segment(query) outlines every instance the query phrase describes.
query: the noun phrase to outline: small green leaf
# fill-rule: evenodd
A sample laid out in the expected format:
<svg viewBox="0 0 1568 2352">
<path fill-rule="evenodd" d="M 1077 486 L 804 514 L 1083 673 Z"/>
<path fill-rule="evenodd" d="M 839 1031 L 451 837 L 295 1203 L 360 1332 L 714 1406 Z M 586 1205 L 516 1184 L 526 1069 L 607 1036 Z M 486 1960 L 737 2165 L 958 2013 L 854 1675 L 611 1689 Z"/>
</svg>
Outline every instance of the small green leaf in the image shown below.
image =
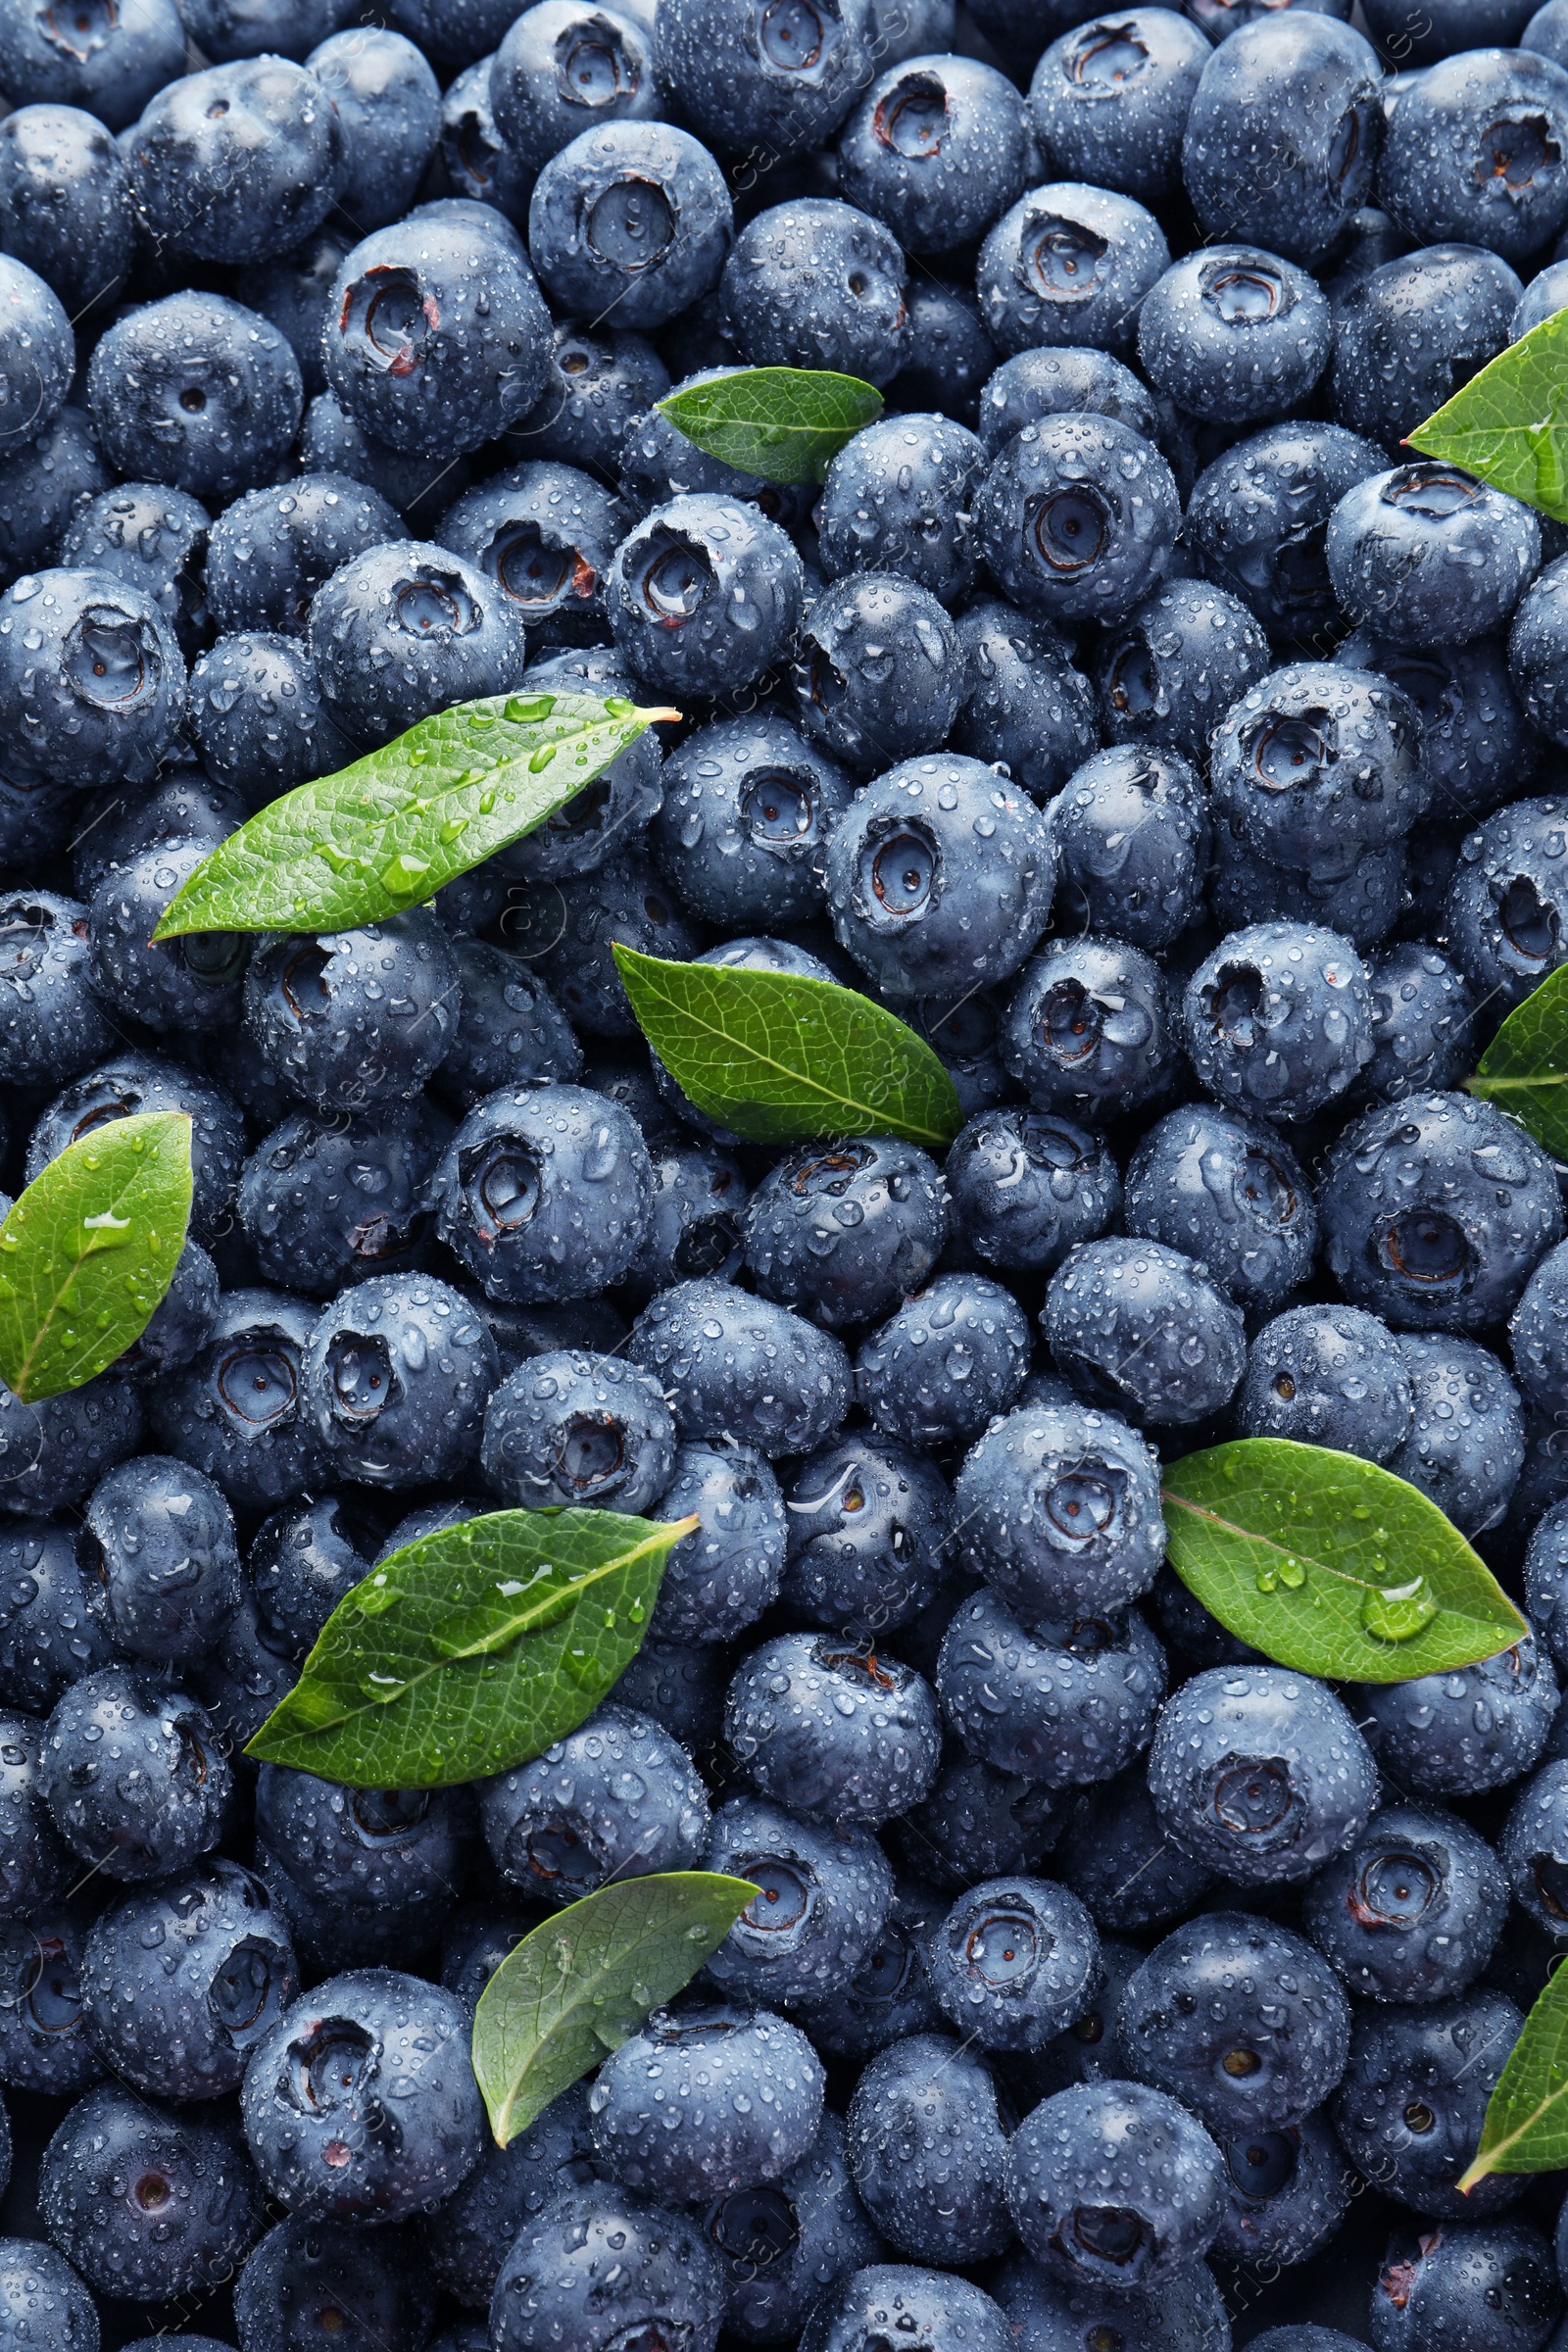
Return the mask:
<svg viewBox="0 0 1568 2352">
<path fill-rule="evenodd" d="M 570 1905 L 524 1936 L 495 1971 L 477 2004 L 471 2045 L 472 2063 L 497 2143 L 504 2147 L 536 2119 L 550 2102 L 641 2028 L 650 2013 L 672 1998 L 705 1963 L 759 1889 L 749 1882 L 702 1871 L 644 1876 L 612 1884 Z"/>
<path fill-rule="evenodd" d="M 155 940 L 207 930 L 328 932 L 385 918 L 420 902 L 564 808 L 655 720 L 678 717 L 672 709 L 638 709 L 621 700 L 564 694 L 485 697 L 426 718 L 388 745 L 331 775 L 317 779 L 271 803 L 218 846 L 189 876 L 156 926 Z"/>
<path fill-rule="evenodd" d="M 1529 1626 L 1467 1542 L 1427 1496 L 1389 1470 L 1338 1450 L 1277 1439 L 1247 1439 L 1192 1454 L 1166 1467 L 1162 1489 L 1170 1563 L 1194 1594 L 1228 1630 L 1283 1666 L 1328 1678 L 1386 1684 L 1454 1670 L 1497 1653 L 1529 1634 Z"/>
<path fill-rule="evenodd" d="M 738 469 L 786 486 L 821 481 L 832 457 L 882 412 L 882 394 L 861 379 L 835 371 L 765 366 L 738 370 L 679 389 L 657 404 L 660 412 L 699 448 Z"/>
<path fill-rule="evenodd" d="M 830 1135 L 897 1134 L 936 1151 L 946 1148 L 963 1121 L 952 1077 L 929 1046 L 897 1017 L 855 990 L 815 979 L 739 967 L 666 961 L 615 944 L 612 951 L 634 1013 L 655 1052 L 689 1100 L 710 1118 L 754 1142 L 779 1145 Z"/>
<path fill-rule="evenodd" d="M 1465 2193 L 1491 2174 L 1552 2171 L 1568 2166 L 1568 1969 L 1556 1966 L 1531 2010 L 1489 2099 L 1477 2155 L 1456 2185 Z"/>
<path fill-rule="evenodd" d="M 167 1291 L 186 1237 L 192 1198 L 191 1120 L 182 1111 L 134 1115 L 97 1128 L 63 1151 L 18 1198 L 0 1231 L 0 1376 L 21 1400 L 31 1402 L 79 1387 L 107 1368 L 139 1338 Z"/>
<path fill-rule="evenodd" d="M 1568 521 L 1568 312 L 1557 312 L 1498 355 L 1407 438 L 1408 446 L 1424 455 L 1458 466 L 1500 490 L 1561 521 Z"/>
<path fill-rule="evenodd" d="M 354 1787 L 414 1788 L 449 1786 L 494 1774 L 530 1759 L 582 1722 L 606 1694 L 641 1645 L 669 1550 L 699 1521 L 656 1522 L 598 1509 L 501 1511 L 421 1538 L 391 1556 L 340 1600 L 305 1662 L 298 1682 L 253 1737 L 246 1753 Z"/>
<path fill-rule="evenodd" d="M 1553 971 L 1503 1022 L 1466 1085 L 1471 1093 L 1495 1102 L 1557 1158 L 1568 1158 L 1568 964 Z"/>
</svg>

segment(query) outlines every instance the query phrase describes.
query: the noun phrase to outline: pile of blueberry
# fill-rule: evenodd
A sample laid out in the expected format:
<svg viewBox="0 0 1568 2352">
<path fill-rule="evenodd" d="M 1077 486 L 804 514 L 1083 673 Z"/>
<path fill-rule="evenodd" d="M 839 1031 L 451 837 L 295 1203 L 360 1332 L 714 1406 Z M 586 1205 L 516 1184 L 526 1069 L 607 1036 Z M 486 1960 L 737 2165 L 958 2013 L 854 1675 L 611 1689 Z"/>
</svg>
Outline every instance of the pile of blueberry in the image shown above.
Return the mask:
<svg viewBox="0 0 1568 2352">
<path fill-rule="evenodd" d="M 1568 529 L 1403 440 L 1568 291 L 1567 0 L 1198 1 L 1093 16 L 1058 0 L 0 0 L 0 1173 L 13 1197 L 72 1142 L 140 1109 L 190 1114 L 195 1209 L 174 1284 L 130 1354 L 83 1388 L 0 1408 L 0 2352 L 94 2352 L 170 2334 L 185 2352 L 1540 2352 L 1568 2345 L 1560 2179 L 1496 2173 L 1461 2195 L 1491 2092 L 1568 1928 L 1568 1171 L 1465 1078 L 1502 1019 L 1568 956 Z M 673 1551 L 642 1652 L 582 1727 L 516 1770 L 449 1789 L 358 1789 L 243 1755 L 342 1596 L 409 1540 L 501 1508 L 571 1505 L 701 1523 Z M 1281 1668 L 1229 1635 L 1165 1565 L 1159 1464 L 1233 1436 L 1288 1438 L 1366 1456 L 1432 1496 L 1523 1603 L 1533 1635 L 1465 1672 L 1354 1689 Z M 545 825 L 395 918 L 329 935 L 150 937 L 175 890 L 245 818 L 457 702 L 523 688 L 676 707 Z M 947 1063 L 966 1121 L 945 1157 L 886 1136 L 762 1151 L 705 1118 L 641 1040 L 612 945 L 844 983 L 892 1007 Z M 476 1999 L 519 1935 L 612 1880 L 707 1867 L 759 1889 L 699 1977 L 503 2150 L 491 2141 L 468 2052 Z M 886 395 L 814 488 L 784 487 L 704 454 L 657 407 L 673 385 L 760 365 L 844 371 Z"/>
</svg>

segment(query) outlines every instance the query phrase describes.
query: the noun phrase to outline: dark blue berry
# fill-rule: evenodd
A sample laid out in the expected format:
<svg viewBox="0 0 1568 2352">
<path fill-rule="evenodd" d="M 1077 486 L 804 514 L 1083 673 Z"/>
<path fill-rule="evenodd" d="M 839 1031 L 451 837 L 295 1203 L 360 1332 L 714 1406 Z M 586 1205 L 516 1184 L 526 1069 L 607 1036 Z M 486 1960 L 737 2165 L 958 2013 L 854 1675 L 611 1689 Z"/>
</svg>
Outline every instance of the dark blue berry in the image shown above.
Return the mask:
<svg viewBox="0 0 1568 2352">
<path fill-rule="evenodd" d="M 1183 1685 L 1166 1704 L 1154 1735 L 1150 1763 L 1150 1790 L 1165 1831 L 1190 1857 L 1251 1886 L 1305 1879 L 1359 1835 L 1376 1799 L 1377 1774 L 1372 1753 L 1346 1706 L 1320 1682 L 1269 1664 L 1209 1669 Z"/>
<path fill-rule="evenodd" d="M 965 2266 L 1005 2249 L 1013 2234 L 1004 2199 L 1006 2133 L 992 2069 L 977 2049 L 944 2032 L 918 2032 L 898 2040 L 870 2059 L 856 2087 L 847 2118 L 846 2153 L 860 2198 L 876 2226 L 899 2253 L 936 2264 Z"/>
</svg>

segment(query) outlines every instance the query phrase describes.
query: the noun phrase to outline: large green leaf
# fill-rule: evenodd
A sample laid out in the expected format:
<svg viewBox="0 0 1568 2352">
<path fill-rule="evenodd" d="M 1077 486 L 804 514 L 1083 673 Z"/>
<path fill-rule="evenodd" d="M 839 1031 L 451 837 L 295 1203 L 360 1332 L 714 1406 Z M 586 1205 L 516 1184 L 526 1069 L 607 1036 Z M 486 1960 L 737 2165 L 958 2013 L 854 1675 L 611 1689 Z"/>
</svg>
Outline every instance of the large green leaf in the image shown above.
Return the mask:
<svg viewBox="0 0 1568 2352">
<path fill-rule="evenodd" d="M 571 1509 L 556 1512 L 501 1511 L 421 1538 L 391 1556 L 340 1600 L 306 1661 L 298 1682 L 251 1740 L 247 1753 L 358 1788 L 448 1787 L 525 1762 L 585 1720 L 640 1647 L 669 1550 L 699 1521 L 656 1522 L 607 1511 Z"/>
<path fill-rule="evenodd" d="M 1502 352 L 1407 437 L 1410 448 L 1459 466 L 1560 521 L 1568 521 L 1568 312 L 1557 312 Z"/>
<path fill-rule="evenodd" d="M 1459 1532 L 1425 1494 L 1385 1468 L 1338 1450 L 1277 1439 L 1246 1439 L 1184 1457 L 1165 1469 L 1162 1488 L 1170 1563 L 1194 1594 L 1227 1629 L 1280 1664 L 1326 1678 L 1387 1683 L 1459 1668 L 1494 1654 L 1529 1634 L 1529 1625 Z"/>
<path fill-rule="evenodd" d="M 552 2100 L 634 2034 L 653 2010 L 673 1997 L 696 1974 L 759 1891 L 751 1883 L 716 1874 L 695 1872 L 650 1875 L 612 1884 L 564 1909 L 523 1937 L 494 1973 L 476 2007 L 471 2058 L 496 2141 L 503 2147 L 527 2128 Z"/>
<path fill-rule="evenodd" d="M 882 394 L 861 379 L 835 371 L 765 366 L 739 370 L 679 389 L 657 404 L 661 413 L 688 439 L 709 454 L 741 470 L 782 485 L 819 482 L 834 455 L 882 412 Z"/>
<path fill-rule="evenodd" d="M 107 1123 L 65 1149 L 20 1196 L 0 1229 L 0 1377 L 23 1401 L 33 1401 L 79 1387 L 101 1372 L 138 1339 L 168 1289 L 186 1237 L 192 1198 L 191 1122 L 182 1112 L 155 1112 Z"/>
<path fill-rule="evenodd" d="M 679 712 L 584 695 L 561 693 L 485 697 L 424 719 L 387 746 L 269 805 L 216 848 L 189 876 L 160 919 L 155 939 L 210 930 L 328 932 L 385 918 L 417 903 L 538 825 L 575 797 L 656 719 L 675 719 Z"/>
<path fill-rule="evenodd" d="M 1568 968 L 1565 964 L 1549 975 L 1503 1022 L 1466 1085 L 1471 1093 L 1495 1102 L 1558 1158 L 1568 1158 Z"/>
<path fill-rule="evenodd" d="M 1492 2174 L 1552 2171 L 1568 2167 L 1568 1969 L 1556 1968 L 1533 2006 L 1490 2098 L 1477 2155 L 1457 2185 L 1465 2192 Z"/>
<path fill-rule="evenodd" d="M 963 1123 L 954 1080 L 928 1045 L 897 1017 L 857 991 L 833 983 L 777 972 L 656 958 L 616 944 L 613 952 L 634 1014 L 655 1052 L 690 1101 L 709 1117 L 754 1142 L 778 1145 L 828 1135 L 896 1134 L 940 1152 Z"/>
</svg>

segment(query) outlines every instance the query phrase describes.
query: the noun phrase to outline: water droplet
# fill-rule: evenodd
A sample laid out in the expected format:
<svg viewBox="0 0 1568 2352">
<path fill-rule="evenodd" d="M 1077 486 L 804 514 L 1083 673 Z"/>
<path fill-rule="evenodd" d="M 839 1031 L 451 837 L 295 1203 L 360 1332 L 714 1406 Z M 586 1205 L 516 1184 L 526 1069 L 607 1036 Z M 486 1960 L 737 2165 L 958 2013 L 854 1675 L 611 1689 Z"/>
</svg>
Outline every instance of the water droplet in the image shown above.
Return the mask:
<svg viewBox="0 0 1568 2352">
<path fill-rule="evenodd" d="M 1439 1612 L 1439 1604 L 1422 1575 L 1400 1587 L 1368 1590 L 1362 1605 L 1361 1621 L 1366 1631 L 1379 1640 L 1399 1643 L 1415 1637 Z"/>
</svg>

